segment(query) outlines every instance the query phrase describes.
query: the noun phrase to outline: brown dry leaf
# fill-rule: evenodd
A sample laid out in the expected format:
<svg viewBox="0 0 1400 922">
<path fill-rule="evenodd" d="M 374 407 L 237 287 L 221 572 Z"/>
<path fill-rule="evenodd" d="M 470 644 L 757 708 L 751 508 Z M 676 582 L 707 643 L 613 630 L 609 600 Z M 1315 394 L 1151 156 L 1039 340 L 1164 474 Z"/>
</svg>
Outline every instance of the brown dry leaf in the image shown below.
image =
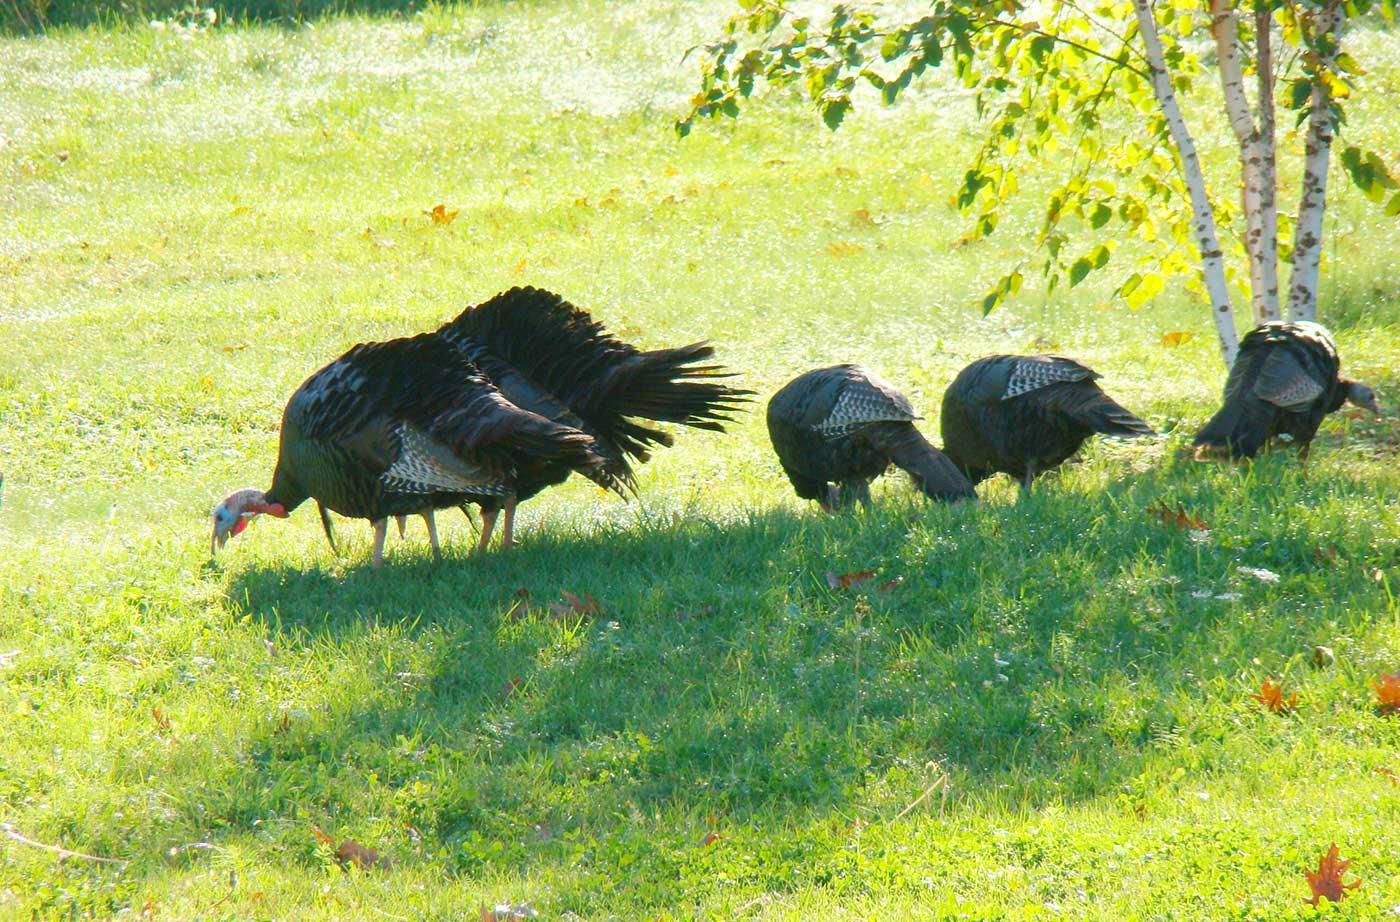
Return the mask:
<svg viewBox="0 0 1400 922">
<path fill-rule="evenodd" d="M 562 619 L 568 617 L 598 615 L 602 614 L 602 607 L 591 594 L 585 593 L 582 597 L 566 590 L 561 592 L 563 601 L 550 603 L 549 607 L 555 619 Z"/>
<path fill-rule="evenodd" d="M 1384 776 L 1389 780 L 1391 785 L 1395 786 L 1400 783 L 1400 776 L 1392 769 L 1386 766 L 1380 766 L 1375 769 L 1376 773 Z"/>
<path fill-rule="evenodd" d="M 288 713 L 284 712 L 278 722 L 276 727 L 273 731 L 274 736 L 282 735 L 288 731 L 290 726 L 290 717 Z"/>
<path fill-rule="evenodd" d="M 383 857 L 374 849 L 363 846 L 352 840 L 344 840 L 336 850 L 335 857 L 342 864 L 353 864 L 364 870 L 376 868 L 387 870 L 391 867 L 391 863 L 387 857 Z"/>
<path fill-rule="evenodd" d="M 1269 711 L 1280 714 L 1292 711 L 1296 706 L 1298 696 L 1296 692 L 1285 698 L 1282 691 L 1282 686 L 1273 682 L 1272 677 L 1266 677 L 1261 684 L 1259 693 L 1251 693 L 1250 697 L 1262 704 Z"/>
<path fill-rule="evenodd" d="M 1393 714 L 1400 712 L 1400 673 L 1384 674 L 1372 682 L 1373 687 L 1377 700 L 1377 707 L 1382 713 Z"/>
<path fill-rule="evenodd" d="M 836 241 L 828 244 L 826 248 L 829 254 L 835 259 L 839 259 L 861 253 L 865 251 L 865 247 L 844 241 Z"/>
<path fill-rule="evenodd" d="M 139 914 L 140 918 L 154 918 L 158 912 L 158 904 L 153 896 L 148 896 L 143 904 Z"/>
<path fill-rule="evenodd" d="M 875 226 L 875 222 L 870 211 L 864 208 L 860 208 L 853 212 L 850 221 L 850 225 L 854 228 L 869 228 Z"/>
<path fill-rule="evenodd" d="M 722 834 L 712 831 L 706 834 L 699 843 L 698 847 L 703 848 L 708 847 L 723 838 Z"/>
<path fill-rule="evenodd" d="M 153 707 L 151 713 L 153 720 L 161 730 L 168 731 L 171 729 L 171 722 L 159 707 Z"/>
<path fill-rule="evenodd" d="M 1303 901 L 1316 907 L 1320 905 L 1323 896 L 1332 902 L 1340 902 L 1345 895 L 1345 891 L 1358 887 L 1361 883 L 1360 879 L 1347 883 L 1342 883 L 1342 876 L 1353 862 L 1339 859 L 1338 847 L 1334 842 L 1327 853 L 1320 858 L 1318 869 L 1315 873 L 1305 870 L 1304 873 L 1313 896 Z"/>
<path fill-rule="evenodd" d="M 875 574 L 873 570 L 869 569 L 838 574 L 834 571 L 828 571 L 825 576 L 828 587 L 833 590 L 843 590 L 865 582 L 873 578 Z"/>
<path fill-rule="evenodd" d="M 882 592 L 889 592 L 899 587 L 903 582 L 903 576 L 897 576 L 892 579 L 882 583 L 877 587 L 877 591 Z"/>
<path fill-rule="evenodd" d="M 500 691 L 499 697 L 505 698 L 510 697 L 517 693 L 524 685 L 524 680 L 519 677 L 514 677 L 504 683 Z"/>
<path fill-rule="evenodd" d="M 1148 507 L 1146 511 L 1160 520 L 1163 524 L 1183 530 L 1191 530 L 1204 531 L 1209 529 L 1205 521 L 1197 517 L 1189 516 L 1179 501 L 1174 510 L 1167 506 L 1164 500 L 1159 500 L 1157 504 Z"/>
<path fill-rule="evenodd" d="M 424 215 L 430 217 L 433 224 L 447 225 L 452 223 L 458 215 L 459 210 L 454 210 L 448 211 L 445 205 L 441 204 L 437 204 L 430 210 L 421 211 Z"/>
<path fill-rule="evenodd" d="M 333 838 L 319 829 L 319 827 L 313 826 L 311 829 L 313 836 L 319 845 L 328 846 L 332 846 L 335 844 Z"/>
<path fill-rule="evenodd" d="M 1195 339 L 1195 333 L 1188 331 L 1177 331 L 1163 334 L 1161 338 L 1161 343 L 1163 347 L 1174 348 Z"/>
</svg>

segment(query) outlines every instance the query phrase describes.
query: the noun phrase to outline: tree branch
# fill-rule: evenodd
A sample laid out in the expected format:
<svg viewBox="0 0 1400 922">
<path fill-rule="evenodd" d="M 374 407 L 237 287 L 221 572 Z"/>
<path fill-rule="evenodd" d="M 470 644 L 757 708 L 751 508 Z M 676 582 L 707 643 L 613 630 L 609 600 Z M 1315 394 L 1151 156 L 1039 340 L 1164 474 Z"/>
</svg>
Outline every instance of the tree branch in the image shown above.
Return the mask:
<svg viewBox="0 0 1400 922">
<path fill-rule="evenodd" d="M 11 824 L 0 822 L 0 831 L 14 841 L 54 853 L 64 858 L 77 858 L 105 863 L 124 864 L 123 860 L 103 857 L 81 853 L 58 846 L 42 843 L 28 838 L 18 832 Z"/>
<path fill-rule="evenodd" d="M 1076 49 L 1117 66 L 1127 69 L 1137 74 L 1145 80 L 1150 80 L 1149 73 L 1129 63 L 1087 46 L 1074 40 L 1030 26 L 1000 19 L 989 19 L 988 24 L 1010 29 L 1026 34 L 1039 35 L 1050 39 L 1058 44 L 1062 44 Z"/>
</svg>

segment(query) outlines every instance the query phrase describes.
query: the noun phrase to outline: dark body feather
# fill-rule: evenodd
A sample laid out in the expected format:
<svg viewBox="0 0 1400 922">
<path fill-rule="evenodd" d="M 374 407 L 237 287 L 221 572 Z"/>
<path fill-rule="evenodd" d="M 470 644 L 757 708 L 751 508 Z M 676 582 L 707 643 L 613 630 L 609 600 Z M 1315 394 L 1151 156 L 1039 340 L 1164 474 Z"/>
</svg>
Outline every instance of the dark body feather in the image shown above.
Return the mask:
<svg viewBox="0 0 1400 922">
<path fill-rule="evenodd" d="M 888 382 L 858 365 L 840 365 L 809 371 L 792 380 L 771 398 L 766 416 L 770 437 L 783 469 L 800 497 L 818 501 L 825 508 L 846 506 L 854 499 L 869 503 L 868 483 L 893 464 L 910 473 L 918 487 L 931 498 L 946 500 L 973 496 L 971 486 L 943 454 L 926 441 L 911 422 L 918 418 L 908 399 Z M 840 484 L 839 494 L 833 491 L 831 483 Z"/>
<path fill-rule="evenodd" d="M 517 471 L 543 458 L 581 472 L 605 486 L 621 489 L 587 434 L 515 406 L 451 344 L 431 333 L 413 337 L 358 345 L 308 378 L 294 393 L 284 412 L 277 465 L 267 499 L 290 511 L 309 498 L 342 515 L 373 520 L 420 513 L 509 494 L 515 489 Z"/>
<path fill-rule="evenodd" d="M 1223 406 L 1196 435 L 1194 444 L 1200 454 L 1242 458 L 1253 457 L 1269 440 L 1286 434 L 1296 441 L 1301 455 L 1305 455 L 1324 417 L 1342 407 L 1354 382 L 1339 377 L 1340 362 L 1336 346 L 1326 329 L 1312 322 L 1273 321 L 1260 326 L 1245 335 L 1225 385 Z"/>
<path fill-rule="evenodd" d="M 1058 466 L 1076 452 L 1085 440 L 1096 433 L 1125 437 L 1153 435 L 1152 429 L 1105 394 L 1094 381 L 1101 376 L 1075 360 L 1059 356 L 992 355 L 978 360 L 963 369 L 944 394 L 940 423 L 945 452 L 974 484 L 1000 471 L 1029 483 L 1034 476 Z"/>
<path fill-rule="evenodd" d="M 713 347 L 703 342 L 673 349 L 641 351 L 609 334 L 589 314 L 548 291 L 527 287 L 512 289 L 464 312 L 437 332 L 471 361 L 516 405 L 592 435 L 610 473 L 629 484 L 633 476 L 632 462 L 646 461 L 653 446 L 672 444 L 672 435 L 647 423 L 665 422 L 721 432 L 730 410 L 747 399 L 748 392 L 730 387 L 721 380 L 730 376 L 717 365 L 707 363 L 714 355 Z M 543 457 L 518 471 L 515 496 L 520 501 L 568 477 L 570 467 Z"/>
</svg>

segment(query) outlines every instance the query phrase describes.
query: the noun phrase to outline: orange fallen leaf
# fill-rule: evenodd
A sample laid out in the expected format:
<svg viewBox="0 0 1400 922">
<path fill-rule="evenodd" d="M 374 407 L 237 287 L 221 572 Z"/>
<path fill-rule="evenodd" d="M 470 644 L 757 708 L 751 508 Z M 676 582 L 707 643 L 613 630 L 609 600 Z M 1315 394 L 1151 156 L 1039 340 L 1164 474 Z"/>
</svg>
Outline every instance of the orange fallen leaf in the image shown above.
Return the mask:
<svg viewBox="0 0 1400 922">
<path fill-rule="evenodd" d="M 1203 531 L 1208 529 L 1207 523 L 1200 518 L 1190 516 L 1184 509 L 1179 501 L 1175 509 L 1169 508 L 1163 500 L 1159 500 L 1157 504 L 1148 507 L 1146 511 L 1151 515 L 1159 519 L 1163 524 L 1183 530 L 1194 530 Z"/>
<path fill-rule="evenodd" d="M 834 571 L 828 571 L 825 576 L 828 587 L 833 590 L 843 590 L 865 582 L 873 578 L 875 574 L 873 570 L 869 569 L 838 574 Z"/>
<path fill-rule="evenodd" d="M 1266 677 L 1261 684 L 1259 693 L 1251 693 L 1250 697 L 1256 700 L 1268 710 L 1274 713 L 1287 713 L 1295 708 L 1297 700 L 1297 693 L 1295 692 L 1285 698 L 1282 691 L 1282 686 L 1273 682 L 1272 677 Z"/>
<path fill-rule="evenodd" d="M 1387 714 L 1392 714 L 1400 712 L 1400 673 L 1384 674 L 1372 682 L 1373 687 L 1377 700 L 1377 706 L 1380 711 Z"/>
<path fill-rule="evenodd" d="M 376 868 L 387 870 L 392 866 L 388 858 L 380 856 L 375 849 L 363 846 L 352 840 L 344 840 L 336 850 L 335 857 L 342 864 L 353 864 L 364 870 Z"/>
<path fill-rule="evenodd" d="M 514 266 L 514 274 L 519 275 L 523 275 L 528 267 L 528 258 L 523 258 Z"/>
<path fill-rule="evenodd" d="M 861 253 L 865 251 L 865 247 L 844 241 L 836 241 L 827 245 L 826 249 L 831 256 L 835 259 L 839 259 Z"/>
<path fill-rule="evenodd" d="M 875 226 L 875 222 L 870 211 L 864 208 L 860 208 L 853 212 L 850 221 L 850 225 L 855 228 L 867 228 Z"/>
<path fill-rule="evenodd" d="M 903 580 L 903 576 L 897 576 L 892 579 L 882 583 L 877 587 L 877 591 L 882 592 L 892 591 L 902 585 Z"/>
<path fill-rule="evenodd" d="M 591 594 L 585 593 L 582 597 L 565 589 L 561 594 L 563 601 L 550 603 L 549 608 L 556 619 L 560 619 L 573 616 L 581 616 L 598 615 L 602 613 L 602 607 Z"/>
<path fill-rule="evenodd" d="M 1400 776 L 1392 769 L 1386 766 L 1380 766 L 1375 769 L 1376 773 L 1382 775 L 1387 778 L 1393 787 L 1400 783 Z"/>
<path fill-rule="evenodd" d="M 441 204 L 437 204 L 430 210 L 421 211 L 424 215 L 430 217 L 434 224 L 447 225 L 452 223 L 458 215 L 459 210 L 454 210 L 448 211 L 445 205 Z"/>
<path fill-rule="evenodd" d="M 1327 853 L 1320 858 L 1317 872 L 1304 871 L 1307 882 L 1313 894 L 1312 898 L 1303 900 L 1317 908 L 1324 897 L 1333 902 L 1340 902 L 1346 891 L 1360 886 L 1361 881 L 1357 880 L 1344 884 L 1341 878 L 1352 862 L 1339 859 L 1338 845 L 1333 843 Z"/>
<path fill-rule="evenodd" d="M 154 707 L 150 713 L 154 721 L 161 730 L 168 731 L 171 729 L 171 722 L 159 707 Z"/>
<path fill-rule="evenodd" d="M 1188 342 L 1195 338 L 1195 333 L 1188 331 L 1177 331 L 1163 334 L 1161 338 L 1161 343 L 1163 347 L 1173 348 Z"/>
<path fill-rule="evenodd" d="M 723 838 L 722 834 L 711 831 L 704 836 L 700 842 L 698 847 L 704 848 L 712 845 L 716 842 Z"/>
<path fill-rule="evenodd" d="M 329 835 L 325 833 L 317 827 L 313 826 L 311 829 L 313 835 L 319 845 L 330 846 L 334 846 L 334 839 Z"/>
<path fill-rule="evenodd" d="M 518 677 L 514 677 L 503 684 L 499 696 L 503 698 L 509 697 L 517 693 L 524 685 L 524 681 Z"/>
</svg>

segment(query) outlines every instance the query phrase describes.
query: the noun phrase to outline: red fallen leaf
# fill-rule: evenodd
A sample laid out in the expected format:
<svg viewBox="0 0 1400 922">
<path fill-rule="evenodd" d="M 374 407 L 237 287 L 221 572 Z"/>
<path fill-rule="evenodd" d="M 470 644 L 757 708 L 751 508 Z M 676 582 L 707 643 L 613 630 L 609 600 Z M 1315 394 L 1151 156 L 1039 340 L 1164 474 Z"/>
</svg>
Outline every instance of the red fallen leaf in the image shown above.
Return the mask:
<svg viewBox="0 0 1400 922">
<path fill-rule="evenodd" d="M 698 847 L 703 848 L 708 847 L 723 838 L 722 834 L 711 831 L 705 835 L 699 843 Z"/>
<path fill-rule="evenodd" d="M 1386 766 L 1380 766 L 1375 769 L 1376 773 L 1382 775 L 1387 778 L 1393 787 L 1400 783 L 1400 778 L 1395 771 Z"/>
<path fill-rule="evenodd" d="M 456 210 L 448 211 L 445 205 L 441 204 L 437 204 L 430 210 L 421 211 L 424 215 L 430 217 L 434 224 L 447 225 L 453 222 L 460 211 Z"/>
<path fill-rule="evenodd" d="M 840 590 L 849 588 L 854 585 L 858 585 L 872 579 L 875 574 L 873 570 L 860 570 L 837 575 L 834 571 L 828 571 L 825 576 L 828 587 L 833 590 Z"/>
<path fill-rule="evenodd" d="M 563 601 L 550 603 L 549 608 L 557 620 L 572 616 L 602 615 L 602 607 L 591 594 L 585 593 L 582 597 L 566 590 L 561 592 Z"/>
<path fill-rule="evenodd" d="M 1345 895 L 1345 891 L 1359 887 L 1362 880 L 1357 880 L 1344 884 L 1341 878 L 1352 862 L 1339 859 L 1338 847 L 1334 842 L 1327 853 L 1320 858 L 1317 872 L 1303 871 L 1314 896 L 1303 901 L 1317 907 L 1323 897 L 1333 902 L 1340 902 Z"/>
<path fill-rule="evenodd" d="M 1250 697 L 1261 703 L 1268 710 L 1274 713 L 1287 713 L 1295 708 L 1297 700 L 1296 691 L 1286 698 L 1282 694 L 1282 686 L 1273 682 L 1271 677 L 1266 677 L 1261 684 L 1259 693 L 1252 693 Z"/>
<path fill-rule="evenodd" d="M 1146 511 L 1160 520 L 1163 524 L 1183 530 L 1196 530 L 1201 531 L 1209 529 L 1207 523 L 1202 519 L 1190 516 L 1179 502 L 1174 510 L 1167 506 L 1165 501 L 1159 500 L 1157 504 L 1148 507 Z"/>
<path fill-rule="evenodd" d="M 1373 681 L 1372 685 L 1377 699 L 1377 706 L 1380 711 L 1387 714 L 1394 714 L 1400 711 L 1400 673 L 1381 675 L 1378 679 Z"/>
<path fill-rule="evenodd" d="M 392 866 L 388 858 L 380 856 L 375 849 L 365 847 L 352 840 L 344 840 L 336 850 L 335 857 L 342 864 L 354 864 L 364 870 L 375 868 L 387 870 Z"/>
<path fill-rule="evenodd" d="M 319 845 L 328 846 L 332 846 L 335 844 L 333 838 L 318 828 L 314 826 L 311 829 L 313 835 Z"/>
</svg>

